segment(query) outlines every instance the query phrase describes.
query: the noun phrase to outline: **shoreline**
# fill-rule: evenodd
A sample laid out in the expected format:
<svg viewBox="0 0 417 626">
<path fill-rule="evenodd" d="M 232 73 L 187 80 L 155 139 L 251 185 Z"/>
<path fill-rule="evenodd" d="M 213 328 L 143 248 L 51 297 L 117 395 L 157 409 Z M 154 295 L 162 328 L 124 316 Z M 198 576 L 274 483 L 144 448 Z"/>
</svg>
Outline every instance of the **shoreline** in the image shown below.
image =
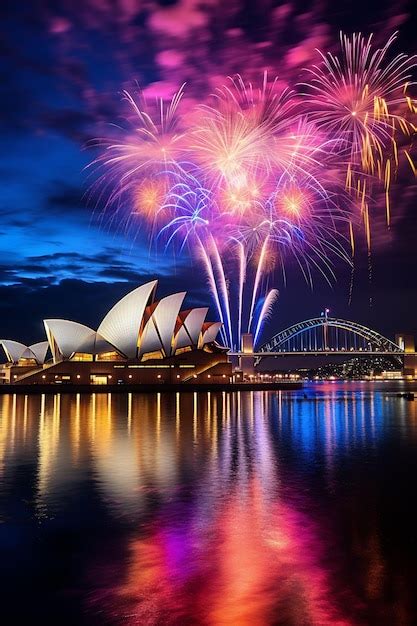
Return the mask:
<svg viewBox="0 0 417 626">
<path fill-rule="evenodd" d="M 181 383 L 138 384 L 116 385 L 118 384 L 96 385 L 50 384 L 33 385 L 15 384 L 4 384 L 0 385 L 0 395 L 12 394 L 37 395 L 48 393 L 78 393 L 82 394 L 97 393 L 121 393 L 190 392 L 255 391 L 273 391 L 280 390 L 293 391 L 303 389 L 303 381 L 292 382 L 248 383 L 219 383 L 205 384 Z"/>
</svg>

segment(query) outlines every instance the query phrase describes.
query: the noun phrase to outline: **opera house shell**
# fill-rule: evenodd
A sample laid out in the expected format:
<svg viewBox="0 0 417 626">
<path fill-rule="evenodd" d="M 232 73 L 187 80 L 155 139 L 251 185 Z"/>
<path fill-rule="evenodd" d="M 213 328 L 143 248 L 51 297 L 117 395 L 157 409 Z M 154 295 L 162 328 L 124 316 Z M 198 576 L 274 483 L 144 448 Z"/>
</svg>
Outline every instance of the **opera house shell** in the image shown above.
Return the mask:
<svg viewBox="0 0 417 626">
<path fill-rule="evenodd" d="M 12 363 L 17 363 L 23 360 L 34 361 L 39 365 L 44 364 L 49 346 L 48 341 L 44 341 L 28 346 L 16 341 L 10 340 L 0 340 L 0 342 L 5 352 L 8 361 Z"/>
<path fill-rule="evenodd" d="M 61 319 L 45 319 L 44 324 L 47 340 L 28 346 L 12 340 L 0 340 L 9 364 L 28 368 L 27 380 L 36 365 L 38 372 L 43 367 L 71 362 L 79 363 L 83 362 L 92 363 L 117 362 L 158 363 L 169 360 L 175 365 L 177 356 L 190 352 L 195 355 L 202 352 L 225 356 L 225 349 L 215 342 L 221 326 L 221 322 L 209 322 L 205 320 L 209 307 L 201 307 L 190 309 L 182 309 L 186 292 L 175 293 L 156 300 L 157 279 L 140 286 L 129 293 L 116 303 L 105 316 L 96 330 L 77 322 Z M 19 373 L 13 378 L 22 378 Z"/>
<path fill-rule="evenodd" d="M 178 349 L 189 347 L 199 348 L 214 341 L 220 328 L 220 323 L 204 323 L 208 308 L 198 308 L 184 311 L 180 310 L 186 294 L 183 292 L 170 295 L 158 301 L 154 299 L 157 281 L 152 281 L 137 288 L 129 293 L 113 306 L 104 318 L 96 331 L 76 322 L 58 319 L 46 319 L 44 323 L 49 344 L 54 361 L 71 358 L 78 354 L 102 355 L 115 353 L 128 359 L 142 358 L 146 355 L 152 354 L 156 358 L 173 356 Z"/>
</svg>

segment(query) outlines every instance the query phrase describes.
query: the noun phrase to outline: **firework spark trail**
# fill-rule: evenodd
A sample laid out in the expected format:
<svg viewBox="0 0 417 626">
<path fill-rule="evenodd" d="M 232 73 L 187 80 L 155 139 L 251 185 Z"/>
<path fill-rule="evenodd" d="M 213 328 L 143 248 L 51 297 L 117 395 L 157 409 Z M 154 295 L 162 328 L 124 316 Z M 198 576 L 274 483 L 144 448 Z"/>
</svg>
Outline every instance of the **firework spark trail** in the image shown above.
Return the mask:
<svg viewBox="0 0 417 626">
<path fill-rule="evenodd" d="M 237 342 L 240 340 L 242 328 L 243 304 L 243 299 L 245 282 L 246 278 L 246 269 L 247 259 L 244 245 L 241 241 L 235 240 L 238 248 L 239 270 L 239 277 L 238 300 L 238 323 Z M 241 347 L 237 344 L 238 349 Z"/>
<path fill-rule="evenodd" d="M 272 289 L 266 296 L 259 314 L 254 334 L 254 345 L 258 344 L 257 343 L 262 326 L 265 321 L 272 313 L 273 308 L 274 304 L 279 297 L 279 293 L 277 289 Z"/>
<path fill-rule="evenodd" d="M 349 237 L 351 249 L 352 266 L 350 279 L 348 299 L 348 306 L 350 306 L 352 302 L 353 291 L 354 283 L 354 273 L 355 267 L 354 263 L 355 253 L 355 242 L 353 226 L 352 221 L 349 221 Z"/>
<path fill-rule="evenodd" d="M 259 287 L 263 275 L 266 256 L 270 239 L 268 235 L 264 241 L 261 248 L 259 260 L 256 267 L 256 272 L 250 309 L 249 314 L 248 333 L 251 331 L 254 311 Z"/>
<path fill-rule="evenodd" d="M 373 48 L 372 38 L 341 36 L 341 56 L 321 52 L 321 62 L 307 69 L 309 80 L 298 93 L 264 73 L 258 85 L 245 81 L 241 74 L 231 78 L 206 101 L 183 115 L 184 84 L 167 103 L 159 100 L 152 106 L 142 97 L 122 92 L 129 111 L 126 129 L 118 128 L 118 139 L 97 143 L 106 149 L 93 163 L 101 170 L 97 183 L 99 201 L 106 197 L 104 210 L 113 209 L 109 223 L 119 223 L 126 233 L 141 232 L 145 225 L 151 246 L 175 247 L 181 253 L 199 251 L 221 323 L 223 342 L 238 349 L 243 326 L 254 332 L 256 344 L 278 294 L 275 290 L 265 291 L 278 263 L 286 282 L 286 260 L 292 257 L 309 285 L 313 286 L 313 274 L 321 274 L 329 283 L 335 279 L 333 268 L 335 258 L 351 263 L 355 256 L 354 229 L 364 229 L 371 277 L 371 227 L 369 211 L 377 184 L 384 186 L 387 225 L 391 224 L 390 190 L 403 153 L 415 175 L 417 171 L 405 142 L 410 141 L 417 128 L 411 120 L 417 109 L 408 92 L 415 58 L 400 54 L 389 60 L 388 56 L 396 34 L 381 48 Z M 349 302 L 353 290 L 352 268 Z"/>
<path fill-rule="evenodd" d="M 218 248 L 217 244 L 211 234 L 209 237 L 209 242 L 211 250 L 214 256 L 214 260 L 216 265 L 220 281 L 220 287 L 223 298 L 223 305 L 225 310 L 226 326 L 226 330 L 229 341 L 229 346 L 234 346 L 233 337 L 229 293 L 228 287 L 227 285 L 225 272 L 222 260 Z"/>
<path fill-rule="evenodd" d="M 221 334 L 226 345 L 228 339 L 226 334 L 223 313 L 222 307 L 220 302 L 220 298 L 214 273 L 212 264 L 209 256 L 206 251 L 205 247 L 199 237 L 197 235 L 197 240 L 208 278 L 210 289 L 213 296 L 220 319 L 222 323 Z"/>
</svg>

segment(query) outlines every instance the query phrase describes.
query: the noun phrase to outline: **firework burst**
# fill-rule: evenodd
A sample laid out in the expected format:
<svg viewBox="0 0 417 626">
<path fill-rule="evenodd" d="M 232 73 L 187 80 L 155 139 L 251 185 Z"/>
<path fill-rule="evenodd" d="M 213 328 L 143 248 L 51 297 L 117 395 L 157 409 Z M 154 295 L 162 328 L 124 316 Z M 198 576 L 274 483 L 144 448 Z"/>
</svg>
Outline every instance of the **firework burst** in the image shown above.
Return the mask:
<svg viewBox="0 0 417 626">
<path fill-rule="evenodd" d="M 383 183 L 386 194 L 386 209 L 388 225 L 390 220 L 389 191 L 393 177 L 398 167 L 399 151 L 399 136 L 409 142 L 417 129 L 408 116 L 415 106 L 407 91 L 417 59 L 400 53 L 389 60 L 389 53 L 397 35 L 393 34 L 382 48 L 373 47 L 371 34 L 367 39 L 360 34 L 350 36 L 340 34 L 341 56 L 320 52 L 322 63 L 306 69 L 309 81 L 301 84 L 309 118 L 328 135 L 339 141 L 339 155 L 345 156 L 346 168 L 346 186 L 360 196 L 366 183 L 366 177 L 376 177 Z M 414 167 L 409 153 L 405 150 L 408 161 Z"/>
<path fill-rule="evenodd" d="M 388 52 L 395 36 L 382 48 L 373 50 L 371 40 L 356 34 L 350 38 L 342 35 L 342 58 L 322 53 L 322 63 L 309 69 L 309 79 L 300 96 L 264 73 L 258 87 L 238 75 L 216 91 L 208 102 L 197 106 L 191 115 L 180 117 L 178 108 L 183 97 L 183 86 L 166 105 L 160 100 L 154 107 L 124 92 L 132 115 L 116 141 L 104 142 L 105 149 L 95 163 L 105 169 L 98 182 L 113 218 L 141 231 L 146 224 L 151 243 L 165 248 L 172 246 L 196 255 L 203 265 L 223 329 L 223 340 L 232 348 L 239 349 L 241 332 L 253 332 L 255 342 L 259 342 L 263 324 L 270 315 L 279 293 L 270 283 L 280 267 L 285 283 L 287 259 L 292 256 L 309 284 L 313 285 L 313 272 L 319 272 L 329 281 L 334 279 L 333 264 L 335 259 L 351 262 L 346 249 L 355 250 L 354 227 L 358 205 L 370 247 L 369 205 L 373 180 L 383 181 L 387 193 L 399 159 L 398 132 L 409 138 L 416 129 L 401 108 L 405 105 L 410 116 L 415 105 L 406 92 L 414 61 L 402 54 L 387 62 Z"/>
</svg>

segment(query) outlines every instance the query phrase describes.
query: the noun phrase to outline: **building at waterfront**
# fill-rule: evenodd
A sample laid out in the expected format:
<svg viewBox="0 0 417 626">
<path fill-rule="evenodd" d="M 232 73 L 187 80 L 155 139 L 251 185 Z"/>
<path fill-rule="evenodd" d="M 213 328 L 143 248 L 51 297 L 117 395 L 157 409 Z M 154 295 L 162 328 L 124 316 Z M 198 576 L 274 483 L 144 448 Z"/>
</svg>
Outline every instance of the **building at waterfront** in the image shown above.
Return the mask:
<svg viewBox="0 0 417 626">
<path fill-rule="evenodd" d="M 44 319 L 46 340 L 27 346 L 15 340 L 0 339 L 7 361 L 0 369 L 0 381 L 4 383 L 25 384 L 138 384 L 190 382 L 226 382 L 231 379 L 232 369 L 227 357 L 227 350 L 216 341 L 222 323 L 206 321 L 208 307 L 183 309 L 186 292 L 175 293 L 158 300 L 156 296 L 157 280 L 140 286 L 129 293 L 113 306 L 95 330 L 77 322 L 61 319 Z"/>
</svg>

